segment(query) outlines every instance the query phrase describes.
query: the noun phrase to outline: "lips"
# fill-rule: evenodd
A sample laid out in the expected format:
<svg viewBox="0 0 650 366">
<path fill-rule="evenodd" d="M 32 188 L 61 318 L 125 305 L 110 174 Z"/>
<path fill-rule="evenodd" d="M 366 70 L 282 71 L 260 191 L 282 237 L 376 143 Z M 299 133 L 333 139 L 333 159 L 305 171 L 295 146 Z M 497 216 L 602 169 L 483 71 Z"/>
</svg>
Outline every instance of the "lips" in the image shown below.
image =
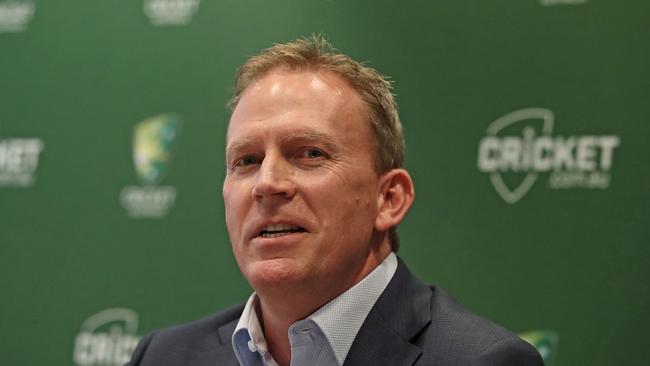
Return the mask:
<svg viewBox="0 0 650 366">
<path fill-rule="evenodd" d="M 305 232 L 306 230 L 300 226 L 288 224 L 280 223 L 278 224 L 268 224 L 263 227 L 259 232 L 257 236 L 264 238 L 274 238 L 283 236 L 298 232 Z"/>
</svg>

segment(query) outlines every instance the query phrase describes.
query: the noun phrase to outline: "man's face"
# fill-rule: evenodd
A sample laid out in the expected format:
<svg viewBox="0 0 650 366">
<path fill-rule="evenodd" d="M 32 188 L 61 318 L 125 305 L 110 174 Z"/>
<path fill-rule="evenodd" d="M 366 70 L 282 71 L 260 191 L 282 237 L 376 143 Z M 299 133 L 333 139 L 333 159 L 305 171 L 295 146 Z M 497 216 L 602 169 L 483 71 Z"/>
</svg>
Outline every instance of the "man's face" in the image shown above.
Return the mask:
<svg viewBox="0 0 650 366">
<path fill-rule="evenodd" d="M 246 88 L 231 118 L 227 136 L 227 174 L 223 188 L 227 225 L 235 257 L 242 272 L 255 290 L 295 285 L 318 291 L 324 284 L 337 287 L 334 291 L 345 289 L 367 274 L 368 263 L 373 260 L 371 246 L 378 209 L 379 176 L 374 169 L 373 140 L 365 108 L 358 94 L 339 77 L 329 72 L 293 71 L 278 69 Z"/>
</svg>

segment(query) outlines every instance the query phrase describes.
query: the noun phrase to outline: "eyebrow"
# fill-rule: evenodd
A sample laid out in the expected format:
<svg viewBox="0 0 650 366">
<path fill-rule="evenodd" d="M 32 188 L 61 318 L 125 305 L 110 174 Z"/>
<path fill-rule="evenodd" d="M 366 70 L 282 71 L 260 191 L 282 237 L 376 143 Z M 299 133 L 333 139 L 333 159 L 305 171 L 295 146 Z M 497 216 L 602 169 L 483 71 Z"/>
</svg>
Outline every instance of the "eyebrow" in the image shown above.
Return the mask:
<svg viewBox="0 0 650 366">
<path fill-rule="evenodd" d="M 326 147 L 332 154 L 340 150 L 339 146 L 335 143 L 330 135 L 320 132 L 305 129 L 305 130 L 294 131 L 280 138 L 281 143 L 290 143 L 296 141 L 318 142 Z M 254 138 L 248 138 L 240 141 L 234 142 L 226 146 L 226 156 L 231 153 L 241 150 L 246 150 L 258 143 L 258 139 L 253 137 Z"/>
<path fill-rule="evenodd" d="M 317 142 L 324 145 L 328 149 L 332 151 L 338 151 L 339 149 L 338 145 L 334 141 L 330 135 L 323 133 L 311 130 L 299 130 L 286 135 L 281 138 L 282 142 L 304 141 L 311 142 Z"/>
</svg>

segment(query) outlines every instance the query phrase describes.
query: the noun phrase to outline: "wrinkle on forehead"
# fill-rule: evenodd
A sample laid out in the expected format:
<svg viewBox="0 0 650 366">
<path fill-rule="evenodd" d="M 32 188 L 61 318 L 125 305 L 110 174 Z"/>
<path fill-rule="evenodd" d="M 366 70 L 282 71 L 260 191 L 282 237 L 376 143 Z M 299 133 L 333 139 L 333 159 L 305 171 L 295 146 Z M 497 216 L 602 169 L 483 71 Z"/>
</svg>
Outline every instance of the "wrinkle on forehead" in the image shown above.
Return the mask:
<svg viewBox="0 0 650 366">
<path fill-rule="evenodd" d="M 366 114 L 365 105 L 359 95 L 347 82 L 335 73 L 327 71 L 277 69 L 268 73 L 260 79 L 251 84 L 243 93 L 231 116 L 227 136 L 227 143 L 233 142 L 232 138 L 239 135 L 243 131 L 251 132 L 251 128 L 269 128 L 258 123 L 273 123 L 276 129 L 281 126 L 276 123 L 304 120 L 312 120 L 316 125 L 324 119 L 333 118 L 339 120 L 343 116 L 351 116 L 357 114 L 362 116 Z M 233 125 L 234 120 L 237 126 Z"/>
</svg>

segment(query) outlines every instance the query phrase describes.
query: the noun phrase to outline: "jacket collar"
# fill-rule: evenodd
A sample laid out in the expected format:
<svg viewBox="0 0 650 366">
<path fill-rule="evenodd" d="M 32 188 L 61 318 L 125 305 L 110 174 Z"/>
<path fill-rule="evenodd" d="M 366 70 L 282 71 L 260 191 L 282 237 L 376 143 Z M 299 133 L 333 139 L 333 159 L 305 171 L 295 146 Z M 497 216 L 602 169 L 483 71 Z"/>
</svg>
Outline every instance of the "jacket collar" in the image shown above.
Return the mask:
<svg viewBox="0 0 650 366">
<path fill-rule="evenodd" d="M 431 322 L 430 307 L 432 294 L 430 288 L 422 283 L 413 276 L 400 258 L 396 273 L 366 319 L 355 340 L 343 366 L 370 365 L 411 365 L 422 355 L 422 349 L 410 341 Z"/>
<path fill-rule="evenodd" d="M 205 366 L 209 365 L 230 366 L 239 366 L 238 362 L 233 351 L 231 337 L 235 329 L 238 319 L 235 319 L 218 328 L 219 346 L 208 351 L 195 353 L 193 359 L 187 364 L 193 366 Z"/>
<path fill-rule="evenodd" d="M 430 310 L 432 293 L 430 288 L 415 278 L 407 268 L 400 258 L 398 266 L 393 277 L 364 322 L 344 362 L 344 366 L 387 365 L 411 365 L 416 362 L 423 350 L 411 342 L 431 321 Z M 218 328 L 220 346 L 213 350 L 199 354 L 189 365 L 213 365 L 217 359 L 220 365 L 234 366 L 238 364 L 232 348 L 231 338 L 237 323 L 236 319 Z"/>
</svg>

